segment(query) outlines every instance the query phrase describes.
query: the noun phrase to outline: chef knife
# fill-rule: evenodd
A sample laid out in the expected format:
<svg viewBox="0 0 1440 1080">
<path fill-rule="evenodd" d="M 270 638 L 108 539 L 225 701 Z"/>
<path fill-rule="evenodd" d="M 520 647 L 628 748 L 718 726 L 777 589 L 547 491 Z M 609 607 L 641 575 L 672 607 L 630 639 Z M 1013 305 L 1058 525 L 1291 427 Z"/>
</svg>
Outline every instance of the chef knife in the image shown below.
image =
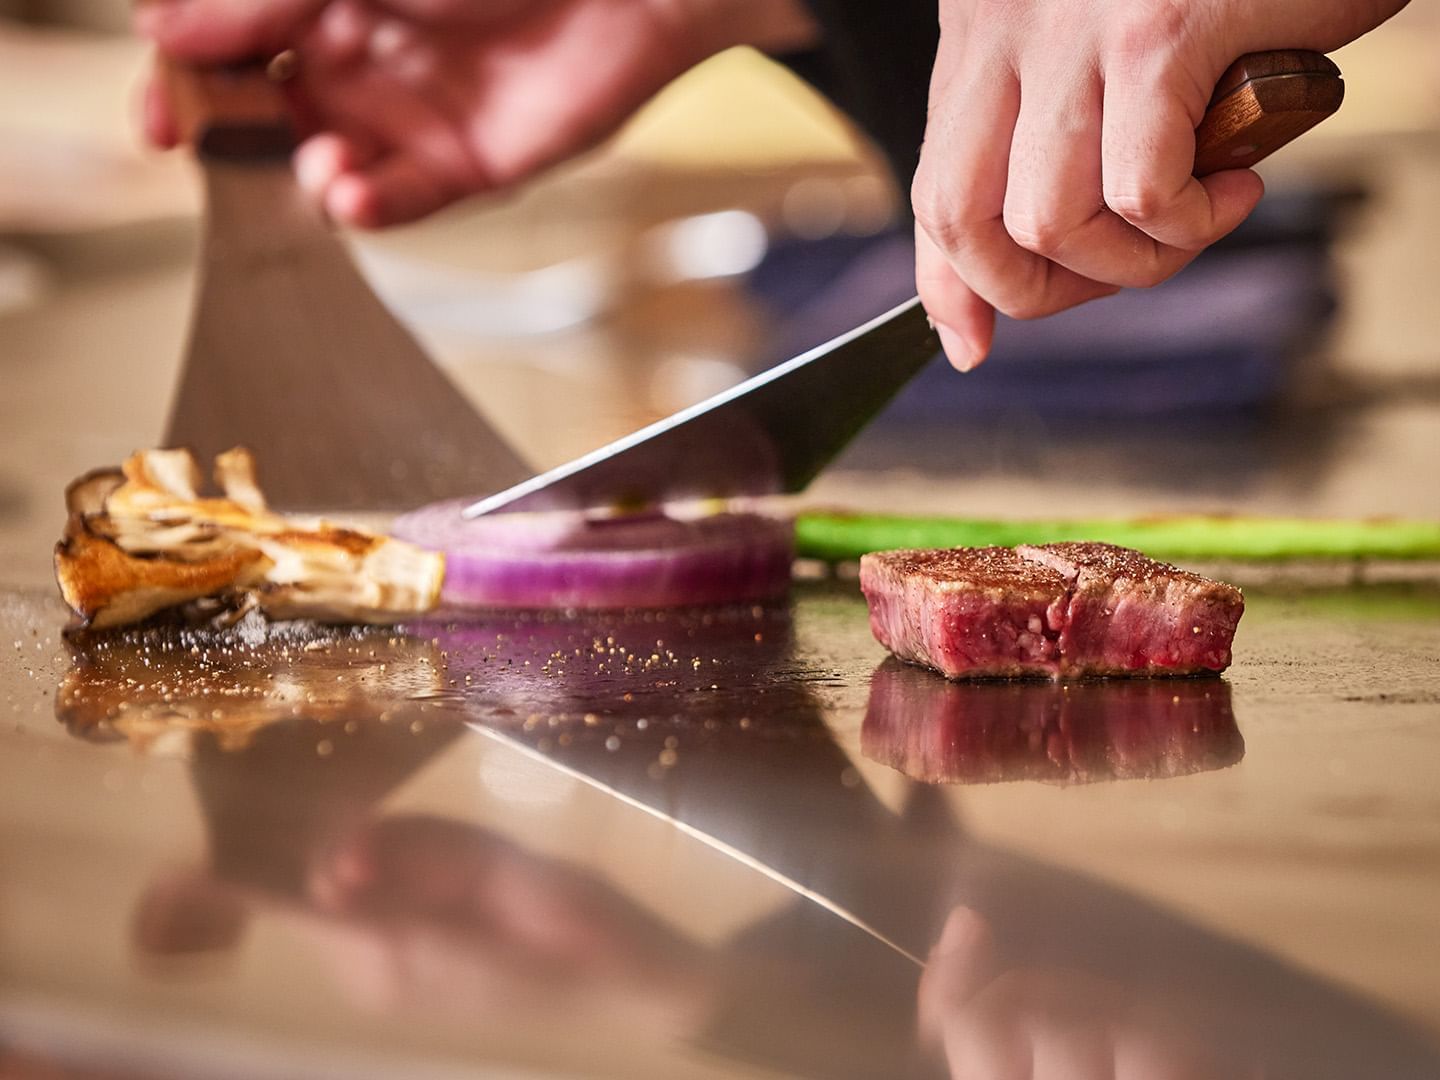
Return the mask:
<svg viewBox="0 0 1440 1080">
<path fill-rule="evenodd" d="M 496 511 L 571 509 L 798 492 L 804 488 L 940 349 L 918 298 L 913 298 L 864 325 L 711 398 L 582 457 L 473 504 L 463 512 L 469 518 Z M 1339 109 L 1345 88 L 1338 68 L 1324 55 L 1301 51 L 1275 51 L 1244 56 L 1224 74 L 1196 133 L 1196 176 L 1255 164 Z"/>
<path fill-rule="evenodd" d="M 235 445 L 248 445 L 259 458 L 266 490 L 277 507 L 332 510 L 387 509 L 500 488 L 534 474 L 428 358 L 371 291 L 318 208 L 299 190 L 289 162 L 296 138 L 286 95 L 264 65 L 256 63 L 205 70 L 167 64 L 164 73 L 179 125 L 203 172 L 208 206 L 197 296 L 183 371 L 166 432 L 166 445 L 188 447 L 204 461 Z"/>
</svg>

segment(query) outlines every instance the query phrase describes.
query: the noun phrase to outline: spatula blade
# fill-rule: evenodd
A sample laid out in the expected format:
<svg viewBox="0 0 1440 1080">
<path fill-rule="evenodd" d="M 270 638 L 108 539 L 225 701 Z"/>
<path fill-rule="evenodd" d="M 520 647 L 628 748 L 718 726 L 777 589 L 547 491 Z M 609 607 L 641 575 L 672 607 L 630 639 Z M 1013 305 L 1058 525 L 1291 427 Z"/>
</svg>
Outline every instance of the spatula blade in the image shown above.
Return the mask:
<svg viewBox="0 0 1440 1080">
<path fill-rule="evenodd" d="M 184 369 L 167 432 L 166 444 L 191 448 L 204 460 L 236 444 L 256 450 L 265 487 L 277 507 L 338 510 L 395 509 L 443 498 L 479 495 L 517 482 L 534 473 L 474 409 L 374 295 L 319 212 L 299 190 L 284 158 L 270 161 L 202 159 L 209 206 L 200 282 Z"/>
</svg>

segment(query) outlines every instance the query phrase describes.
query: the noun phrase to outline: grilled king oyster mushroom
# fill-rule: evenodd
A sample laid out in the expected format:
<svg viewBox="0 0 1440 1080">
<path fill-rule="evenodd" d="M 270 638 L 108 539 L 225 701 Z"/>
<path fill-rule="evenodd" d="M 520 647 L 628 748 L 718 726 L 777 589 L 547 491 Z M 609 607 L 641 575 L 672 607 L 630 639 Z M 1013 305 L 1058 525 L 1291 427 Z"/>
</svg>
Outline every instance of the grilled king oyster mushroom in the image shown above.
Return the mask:
<svg viewBox="0 0 1440 1080">
<path fill-rule="evenodd" d="M 213 475 L 224 497 L 201 496 L 198 464 L 187 450 L 154 450 L 135 453 L 118 469 L 97 470 L 78 479 L 65 491 L 69 520 L 55 552 L 56 576 L 63 596 L 86 630 L 133 625 L 161 612 L 184 608 L 192 616 L 258 609 L 274 619 L 306 618 L 326 622 L 389 623 L 433 609 L 438 601 L 445 557 L 397 540 L 315 519 L 280 515 L 269 510 L 256 480 L 253 457 L 238 447 L 217 456 Z"/>
</svg>

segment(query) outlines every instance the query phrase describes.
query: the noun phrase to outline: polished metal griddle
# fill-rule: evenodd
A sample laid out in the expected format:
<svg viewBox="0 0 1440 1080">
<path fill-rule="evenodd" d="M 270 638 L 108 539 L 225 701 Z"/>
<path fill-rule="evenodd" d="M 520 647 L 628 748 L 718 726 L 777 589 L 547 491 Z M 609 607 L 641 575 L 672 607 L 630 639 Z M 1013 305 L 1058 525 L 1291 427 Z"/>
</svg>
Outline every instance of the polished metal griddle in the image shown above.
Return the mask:
<svg viewBox="0 0 1440 1080">
<path fill-rule="evenodd" d="M 0 815 L 6 872 L 0 884 L 0 1037 L 34 1060 L 120 1063 L 145 1075 L 449 1076 L 484 1068 L 505 1075 L 940 1075 L 932 1037 L 937 989 L 963 973 L 931 957 L 961 927 L 984 927 L 985 962 L 966 952 L 977 988 L 1019 985 L 1027 1023 L 1064 1025 L 1047 1002 L 1080 977 L 1102 1003 L 1144 1000 L 1159 1037 L 1279 1074 L 1433 1076 L 1440 986 L 1402 960 L 1432 938 L 1440 871 L 1432 791 L 1440 595 L 1421 587 L 1252 596 L 1226 679 L 1071 688 L 1084 701 L 1064 708 L 1048 685 L 958 687 L 883 659 L 852 585 L 803 583 L 788 606 L 579 619 L 498 617 L 385 632 L 245 632 L 230 642 L 155 633 L 74 655 L 58 637 L 62 612 L 43 592 L 0 597 Z M 969 782 L 928 784 L 901 771 Z"/>
</svg>

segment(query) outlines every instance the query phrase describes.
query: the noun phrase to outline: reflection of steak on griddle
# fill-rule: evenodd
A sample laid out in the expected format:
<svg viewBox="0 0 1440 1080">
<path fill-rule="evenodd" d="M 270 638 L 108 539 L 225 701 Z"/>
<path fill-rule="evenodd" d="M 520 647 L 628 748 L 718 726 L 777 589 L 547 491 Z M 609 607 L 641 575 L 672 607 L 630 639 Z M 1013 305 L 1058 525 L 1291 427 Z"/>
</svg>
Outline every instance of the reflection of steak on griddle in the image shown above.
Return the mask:
<svg viewBox="0 0 1440 1080">
<path fill-rule="evenodd" d="M 1245 748 L 1232 711 L 1230 686 L 1223 680 L 1100 680 L 1061 685 L 1049 682 L 949 681 L 889 656 L 873 674 L 860 742 L 864 755 L 924 782 L 971 783 L 1028 780 L 1065 784 L 1141 778 L 1164 778 L 1223 768 L 1241 760 Z"/>
<path fill-rule="evenodd" d="M 1230 644 L 1244 605 L 1239 590 L 1150 559 L 1134 551 L 1094 542 L 1021 547 L 882 552 L 863 557 L 860 582 L 870 607 L 871 627 L 877 639 L 900 658 L 932 667 L 950 677 L 1047 675 L 1054 678 L 1090 675 L 1188 674 L 1221 671 L 1230 663 Z"/>
</svg>

